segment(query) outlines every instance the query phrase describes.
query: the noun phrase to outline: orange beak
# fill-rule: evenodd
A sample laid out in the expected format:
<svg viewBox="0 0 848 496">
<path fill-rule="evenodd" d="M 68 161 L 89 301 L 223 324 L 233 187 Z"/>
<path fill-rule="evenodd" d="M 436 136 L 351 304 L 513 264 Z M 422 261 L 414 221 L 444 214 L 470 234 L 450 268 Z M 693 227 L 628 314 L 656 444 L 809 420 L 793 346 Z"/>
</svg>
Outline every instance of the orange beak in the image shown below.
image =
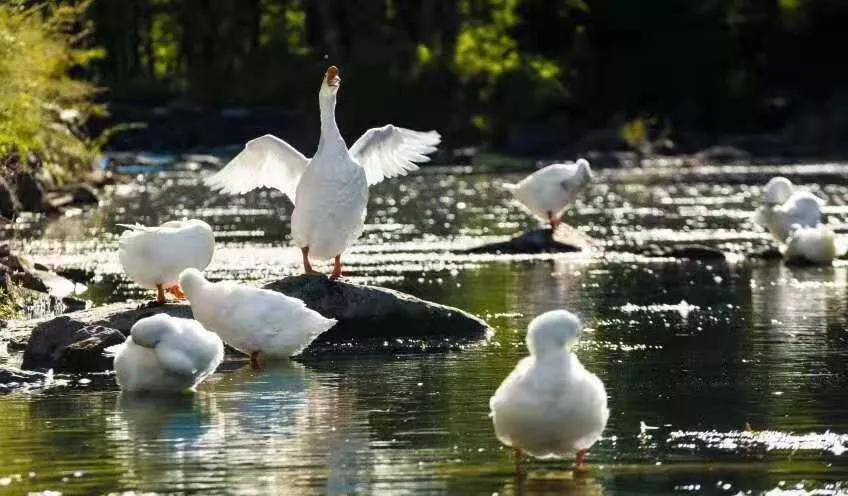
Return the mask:
<svg viewBox="0 0 848 496">
<path fill-rule="evenodd" d="M 326 78 L 328 86 L 332 86 L 337 87 L 340 83 L 340 79 L 338 76 L 339 72 L 337 66 L 330 66 L 327 70 L 326 74 Z"/>
</svg>

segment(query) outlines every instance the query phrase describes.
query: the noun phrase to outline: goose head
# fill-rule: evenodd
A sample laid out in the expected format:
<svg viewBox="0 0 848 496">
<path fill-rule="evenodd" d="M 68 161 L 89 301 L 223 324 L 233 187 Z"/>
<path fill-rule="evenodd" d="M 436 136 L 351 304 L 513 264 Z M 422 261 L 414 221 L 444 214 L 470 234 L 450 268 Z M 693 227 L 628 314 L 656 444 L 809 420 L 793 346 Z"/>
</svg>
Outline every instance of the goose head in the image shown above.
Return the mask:
<svg viewBox="0 0 848 496">
<path fill-rule="evenodd" d="M 207 281 L 203 273 L 197 269 L 193 268 L 187 268 L 179 275 L 179 283 L 180 287 L 189 300 L 198 295 L 199 292 Z"/>
<path fill-rule="evenodd" d="M 790 180 L 781 176 L 777 176 L 768 181 L 765 188 L 765 203 L 770 206 L 780 205 L 786 202 L 792 194 L 794 189 L 793 185 Z"/>
<path fill-rule="evenodd" d="M 590 165 L 586 159 L 581 158 L 576 161 L 577 168 L 577 172 L 579 179 L 579 186 L 582 187 L 588 185 L 591 181 L 593 177 Z"/>
<path fill-rule="evenodd" d="M 319 92 L 319 96 L 323 99 L 330 99 L 335 98 L 341 83 L 341 79 L 339 76 L 339 69 L 335 66 L 330 66 L 327 70 L 323 79 Z"/>
<path fill-rule="evenodd" d="M 584 327 L 577 316 L 566 310 L 553 310 L 545 313 L 533 319 L 528 327 L 527 346 L 531 354 L 538 357 L 566 350 L 576 345 L 584 331 Z"/>
</svg>

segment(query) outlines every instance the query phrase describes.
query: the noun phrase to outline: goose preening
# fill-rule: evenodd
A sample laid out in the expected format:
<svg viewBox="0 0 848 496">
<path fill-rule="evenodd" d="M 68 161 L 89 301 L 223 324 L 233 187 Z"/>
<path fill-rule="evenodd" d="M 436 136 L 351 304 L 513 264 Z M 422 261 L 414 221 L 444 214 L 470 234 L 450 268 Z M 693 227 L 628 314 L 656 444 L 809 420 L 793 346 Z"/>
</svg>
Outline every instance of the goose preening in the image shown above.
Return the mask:
<svg viewBox="0 0 848 496">
<path fill-rule="evenodd" d="M 551 164 L 531 174 L 516 184 L 504 183 L 503 187 L 512 193 L 514 197 L 540 219 L 549 223 L 552 229 L 556 228 L 567 206 L 574 201 L 578 193 L 592 181 L 592 174 L 589 162 L 584 159 L 579 159 L 575 162 Z"/>
<path fill-rule="evenodd" d="M 795 227 L 814 227 L 821 223 L 822 217 L 821 211 L 824 201 L 806 190 L 796 190 L 791 181 L 784 177 L 774 177 L 765 186 L 764 204 L 757 209 L 754 219 L 755 223 L 768 231 L 779 244 L 785 244 Z"/>
<path fill-rule="evenodd" d="M 334 326 L 337 320 L 327 318 L 308 308 L 302 300 L 272 291 L 229 282 L 208 282 L 202 273 L 194 269 L 187 269 L 180 277 L 180 284 L 190 303 L 194 317 L 208 329 L 215 332 L 230 346 L 250 356 L 252 367 L 258 367 L 259 355 L 272 358 L 287 358 L 300 353 L 318 336 Z"/>
<path fill-rule="evenodd" d="M 295 206 L 291 220 L 292 241 L 301 249 L 305 273 L 314 272 L 309 259 L 322 260 L 334 258 L 335 263 L 331 278 L 341 277 L 341 254 L 358 238 L 364 226 L 369 186 L 380 182 L 384 179 L 406 174 L 417 169 L 416 164 L 430 160 L 426 155 L 436 150 L 441 138 L 436 131 L 420 132 L 388 125 L 368 130 L 348 149 L 335 121 L 336 98 L 341 81 L 336 67 L 331 65 L 326 72 L 319 90 L 321 133 L 316 154 L 310 159 L 282 140 L 269 134 L 252 140 L 226 167 L 205 181 L 212 188 L 230 194 L 242 194 L 260 187 L 273 187 L 283 192 Z"/>
<path fill-rule="evenodd" d="M 755 223 L 767 230 L 778 244 L 784 259 L 788 262 L 796 262 L 816 264 L 828 264 L 848 251 L 845 241 L 822 222 L 822 209 L 825 201 L 806 190 L 796 190 L 790 181 L 784 177 L 774 177 L 766 184 L 765 203 L 755 213 Z"/>
<path fill-rule="evenodd" d="M 600 379 L 585 369 L 571 349 L 578 342 L 584 328 L 576 316 L 566 310 L 555 310 L 539 315 L 529 324 L 526 342 L 531 356 L 522 359 L 499 387 L 490 400 L 490 407 L 496 435 L 502 443 L 515 449 L 517 470 L 522 475 L 522 452 L 541 458 L 560 458 L 576 454 L 576 468 L 583 471 L 585 453 L 600 437 L 609 416 L 606 391 Z"/>
<path fill-rule="evenodd" d="M 166 290 L 179 298 L 183 296 L 178 286 L 178 279 L 181 272 L 187 268 L 205 269 L 211 261 L 214 253 L 214 237 L 212 229 L 207 223 L 196 219 L 182 221 L 169 221 L 157 227 L 118 224 L 128 229 L 121 234 L 119 245 L 119 259 L 124 271 L 130 279 L 138 285 L 146 288 L 157 289 L 157 303 L 164 303 Z"/>
<path fill-rule="evenodd" d="M 222 341 L 216 334 L 207 331 L 198 321 L 174 317 L 163 313 L 139 320 L 131 328 L 130 335 L 124 343 L 106 349 L 106 353 L 114 356 L 114 366 L 118 383 L 125 391 L 153 391 L 176 392 L 193 389 L 207 377 L 213 373 L 223 360 L 224 350 Z"/>
<path fill-rule="evenodd" d="M 782 251 L 784 260 L 791 263 L 796 262 L 820 265 L 826 265 L 832 263 L 835 259 L 844 255 L 848 250 L 844 239 L 838 236 L 824 224 L 820 224 L 814 227 L 797 227 L 790 235 Z"/>
</svg>

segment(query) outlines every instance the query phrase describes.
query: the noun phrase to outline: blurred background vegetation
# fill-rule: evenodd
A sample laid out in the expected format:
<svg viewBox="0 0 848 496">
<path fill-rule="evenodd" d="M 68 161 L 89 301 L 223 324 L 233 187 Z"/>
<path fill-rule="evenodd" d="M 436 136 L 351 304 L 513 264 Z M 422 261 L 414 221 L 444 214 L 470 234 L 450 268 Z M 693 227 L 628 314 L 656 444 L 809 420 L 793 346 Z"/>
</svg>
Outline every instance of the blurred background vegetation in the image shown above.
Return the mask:
<svg viewBox="0 0 848 496">
<path fill-rule="evenodd" d="M 340 66 L 343 80 L 338 120 L 351 141 L 365 128 L 390 122 L 407 127 L 442 130 L 448 148 L 479 147 L 504 153 L 539 157 L 577 154 L 589 150 L 634 150 L 640 154 L 687 153 L 717 144 L 733 144 L 757 154 L 842 155 L 848 145 L 848 65 L 841 53 L 845 45 L 848 2 L 833 0 L 371 0 L 353 2 L 306 0 L 95 0 L 83 10 L 64 41 L 63 11 L 80 10 L 80 2 L 53 0 L 47 3 L 18 1 L 0 9 L 0 75 L 7 83 L 0 90 L 0 107 L 23 122 L 0 122 L 0 141 L 15 137 L 26 150 L 47 146 L 35 123 L 54 100 L 60 108 L 80 108 L 84 117 L 97 112 L 83 100 L 93 95 L 92 86 L 56 74 L 71 74 L 104 89 L 94 101 L 107 105 L 113 116 L 87 126 L 93 136 L 117 122 L 144 121 L 149 127 L 118 135 L 110 143 L 119 149 L 200 148 L 239 142 L 270 130 L 310 151 L 317 139 L 316 91 L 323 72 L 330 63 Z M 26 40 L 26 49 L 16 51 L 8 46 L 10 38 Z"/>
</svg>

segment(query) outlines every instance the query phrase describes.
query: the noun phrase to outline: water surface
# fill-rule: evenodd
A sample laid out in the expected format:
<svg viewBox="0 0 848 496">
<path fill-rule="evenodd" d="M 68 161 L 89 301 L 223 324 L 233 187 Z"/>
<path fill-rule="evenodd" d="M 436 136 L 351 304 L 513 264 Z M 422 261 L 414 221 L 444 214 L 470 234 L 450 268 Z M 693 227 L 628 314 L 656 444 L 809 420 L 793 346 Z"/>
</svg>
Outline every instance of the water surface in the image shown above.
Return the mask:
<svg viewBox="0 0 848 496">
<path fill-rule="evenodd" d="M 373 189 L 365 236 L 345 258 L 351 279 L 388 286 L 468 310 L 486 319 L 497 331 L 490 341 L 452 352 L 315 357 L 254 372 L 239 361 L 228 362 L 197 394 L 174 398 L 122 396 L 109 377 L 96 376 L 40 392 L 0 396 L 0 494 L 50 490 L 76 494 L 140 491 L 210 494 L 668 494 L 846 494 L 848 475 L 848 399 L 847 264 L 824 268 L 789 268 L 775 262 L 706 263 L 644 258 L 627 253 L 647 243 L 700 243 L 739 253 L 769 245 L 767 237 L 751 228 L 750 213 L 769 174 L 782 172 L 829 200 L 829 222 L 844 232 L 848 188 L 839 165 L 767 167 L 602 172 L 565 219 L 595 241 L 592 253 L 529 256 L 465 255 L 457 251 L 485 241 L 496 241 L 536 225 L 532 218 L 512 204 L 498 184 L 520 178 L 514 174 L 474 174 L 462 169 L 444 169 L 386 182 Z M 299 253 L 283 247 L 291 208 L 281 195 L 263 190 L 241 197 L 221 197 L 207 191 L 194 171 L 140 177 L 110 189 L 100 208 L 55 219 L 24 217 L 16 227 L 12 244 L 46 266 L 86 268 L 97 274 L 81 296 L 99 303 L 150 297 L 122 277 L 115 252 L 119 223 L 158 223 L 181 217 L 200 217 L 215 227 L 219 244 L 209 275 L 257 282 L 299 272 Z M 488 414 L 488 397 L 526 351 L 523 342 L 526 323 L 541 311 L 565 307 L 579 314 L 595 330 L 576 350 L 582 362 L 606 383 L 612 414 L 603 439 L 591 450 L 589 475 L 574 479 L 568 461 L 532 461 L 528 481 L 515 481 L 512 454 L 495 440 Z M 39 307 L 37 315 L 61 310 Z"/>
</svg>

